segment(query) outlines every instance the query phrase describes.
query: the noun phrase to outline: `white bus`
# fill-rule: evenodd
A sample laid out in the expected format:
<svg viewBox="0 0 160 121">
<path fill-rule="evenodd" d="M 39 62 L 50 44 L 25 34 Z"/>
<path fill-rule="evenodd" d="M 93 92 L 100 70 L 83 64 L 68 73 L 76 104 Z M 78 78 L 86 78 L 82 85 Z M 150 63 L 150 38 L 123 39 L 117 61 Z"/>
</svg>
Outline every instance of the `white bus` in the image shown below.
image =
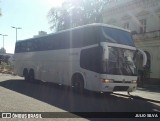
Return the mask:
<svg viewBox="0 0 160 121">
<path fill-rule="evenodd" d="M 116 27 L 103 24 L 91 24 L 66 30 L 40 37 L 19 41 L 16 43 L 14 59 L 15 59 L 14 70 L 15 74 L 24 77 L 28 81 L 40 80 L 44 82 L 51 82 L 65 85 L 73 87 L 77 91 L 81 92 L 85 89 L 98 92 L 105 92 L 124 91 L 131 92 L 135 90 L 137 85 L 137 71 L 136 67 L 134 63 L 135 59 L 134 58 L 138 51 L 143 54 L 143 66 L 146 62 L 146 56 L 143 51 L 139 51 L 135 46 L 130 32 L 121 28 Z"/>
</svg>

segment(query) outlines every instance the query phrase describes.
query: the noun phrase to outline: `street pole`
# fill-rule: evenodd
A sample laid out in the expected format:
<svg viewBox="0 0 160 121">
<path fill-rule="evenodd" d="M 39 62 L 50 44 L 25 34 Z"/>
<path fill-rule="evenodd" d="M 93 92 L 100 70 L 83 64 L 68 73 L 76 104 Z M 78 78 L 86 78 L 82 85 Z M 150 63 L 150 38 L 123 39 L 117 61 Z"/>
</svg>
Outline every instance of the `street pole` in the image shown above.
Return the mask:
<svg viewBox="0 0 160 121">
<path fill-rule="evenodd" d="M 8 36 L 9 35 L 0 34 L 1 35 L 3 36 L 3 50 L 4 48 L 4 36 Z"/>
<path fill-rule="evenodd" d="M 3 34 L 0 34 L 2 37 L 3 39 Z"/>
<path fill-rule="evenodd" d="M 16 43 L 17 41 L 17 27 L 16 29 Z"/>
<path fill-rule="evenodd" d="M 7 35 L 3 35 L 3 49 L 4 47 L 4 36 L 9 36 Z"/>
<path fill-rule="evenodd" d="M 16 43 L 17 41 L 17 29 L 23 29 L 19 27 L 10 26 L 15 29 L 16 29 Z"/>
<path fill-rule="evenodd" d="M 4 47 L 4 35 L 3 37 L 3 49 Z"/>
</svg>

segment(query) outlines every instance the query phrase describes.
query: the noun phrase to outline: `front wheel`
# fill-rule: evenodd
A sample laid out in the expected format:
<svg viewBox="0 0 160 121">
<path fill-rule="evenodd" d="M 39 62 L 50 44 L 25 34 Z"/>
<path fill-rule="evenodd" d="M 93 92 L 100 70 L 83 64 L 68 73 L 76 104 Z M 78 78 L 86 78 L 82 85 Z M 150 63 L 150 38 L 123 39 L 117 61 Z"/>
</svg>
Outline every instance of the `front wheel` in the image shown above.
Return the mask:
<svg viewBox="0 0 160 121">
<path fill-rule="evenodd" d="M 73 87 L 73 88 L 76 93 L 80 93 L 83 94 L 84 92 L 84 83 L 83 78 L 79 76 L 75 76 L 73 79 L 73 85 L 72 83 Z"/>
</svg>

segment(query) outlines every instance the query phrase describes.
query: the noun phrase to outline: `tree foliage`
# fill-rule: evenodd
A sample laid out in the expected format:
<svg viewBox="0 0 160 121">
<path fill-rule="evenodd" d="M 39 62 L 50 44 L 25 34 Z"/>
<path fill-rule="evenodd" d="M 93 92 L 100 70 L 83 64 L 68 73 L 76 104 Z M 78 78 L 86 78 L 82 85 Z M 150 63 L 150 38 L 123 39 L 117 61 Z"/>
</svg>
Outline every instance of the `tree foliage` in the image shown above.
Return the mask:
<svg viewBox="0 0 160 121">
<path fill-rule="evenodd" d="M 5 54 L 6 52 L 5 48 L 2 47 L 0 50 L 0 54 Z"/>
<path fill-rule="evenodd" d="M 98 23 L 102 22 L 102 14 L 101 14 L 105 0 L 65 0 L 62 5 L 61 7 L 55 8 L 55 7 L 50 10 L 48 14 L 49 23 L 51 24 L 51 29 L 58 31 L 74 27 L 91 23 Z"/>
</svg>

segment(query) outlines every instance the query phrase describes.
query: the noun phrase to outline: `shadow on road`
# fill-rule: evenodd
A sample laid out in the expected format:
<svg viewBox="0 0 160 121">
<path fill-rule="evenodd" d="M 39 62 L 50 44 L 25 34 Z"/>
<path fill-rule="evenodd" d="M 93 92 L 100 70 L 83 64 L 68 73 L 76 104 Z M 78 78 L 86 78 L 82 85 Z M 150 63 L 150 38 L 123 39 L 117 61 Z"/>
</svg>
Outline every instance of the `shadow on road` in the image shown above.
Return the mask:
<svg viewBox="0 0 160 121">
<path fill-rule="evenodd" d="M 114 95 L 102 95 L 88 92 L 84 95 L 82 95 L 74 93 L 68 88 L 64 86 L 60 86 L 55 84 L 47 83 L 35 83 L 27 82 L 23 80 L 7 80 L 0 83 L 0 86 L 9 89 L 36 99 L 44 102 L 54 106 L 70 112 L 153 112 L 155 109 L 160 111 L 160 106 L 151 103 L 143 100 L 139 100 L 127 97 L 119 96 L 112 94 Z"/>
</svg>

